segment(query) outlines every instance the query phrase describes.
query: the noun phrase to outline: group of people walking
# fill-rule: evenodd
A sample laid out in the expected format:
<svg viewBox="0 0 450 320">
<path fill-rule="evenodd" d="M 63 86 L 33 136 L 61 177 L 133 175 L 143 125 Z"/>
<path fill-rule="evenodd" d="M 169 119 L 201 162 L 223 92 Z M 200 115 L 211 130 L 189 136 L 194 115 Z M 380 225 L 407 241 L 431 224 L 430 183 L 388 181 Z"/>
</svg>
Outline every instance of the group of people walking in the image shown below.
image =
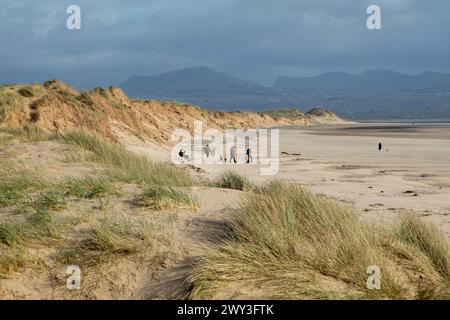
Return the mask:
<svg viewBox="0 0 450 320">
<path fill-rule="evenodd" d="M 229 163 L 237 163 L 237 150 L 236 146 L 234 146 L 230 148 L 230 154 Z M 250 147 L 246 149 L 246 163 L 252 163 L 253 161 L 252 150 Z M 204 148 L 204 152 L 207 158 L 209 158 L 211 154 L 211 150 L 208 144 L 207 146 Z M 224 157 L 220 156 L 219 160 L 222 161 L 227 162 L 227 160 L 226 156 Z"/>
<path fill-rule="evenodd" d="M 237 150 L 236 146 L 234 146 L 230 148 L 230 152 L 229 163 L 236 163 L 238 162 L 237 155 Z M 203 149 L 203 152 L 206 157 L 206 159 L 210 159 L 212 157 L 213 153 L 208 143 Z M 250 148 L 250 147 L 246 149 L 246 163 L 253 163 L 253 159 L 252 148 Z M 184 159 L 189 161 L 190 159 L 187 153 L 183 148 L 179 152 L 179 156 Z M 224 156 L 221 155 L 218 160 L 227 163 L 227 159 L 226 155 Z"/>
</svg>

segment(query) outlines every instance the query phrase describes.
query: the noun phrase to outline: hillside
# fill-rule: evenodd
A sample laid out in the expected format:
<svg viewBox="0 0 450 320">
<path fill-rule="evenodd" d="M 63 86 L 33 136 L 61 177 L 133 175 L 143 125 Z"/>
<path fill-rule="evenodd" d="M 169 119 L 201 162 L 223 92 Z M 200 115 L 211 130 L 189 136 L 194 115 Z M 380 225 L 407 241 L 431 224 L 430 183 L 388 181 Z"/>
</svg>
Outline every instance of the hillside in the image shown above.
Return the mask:
<svg viewBox="0 0 450 320">
<path fill-rule="evenodd" d="M 268 127 L 293 124 L 308 124 L 326 121 L 342 121 L 335 115 L 325 117 L 315 114 L 306 114 L 296 111 L 293 117 L 291 112 L 283 111 L 278 111 L 276 117 L 266 112 L 262 113 L 254 112 L 223 112 L 207 110 L 196 106 L 181 103 L 130 99 L 118 88 L 111 87 L 107 89 L 97 88 L 88 92 L 78 92 L 64 83 L 57 81 L 48 81 L 42 86 L 38 84 L 26 85 L 8 85 L 0 88 L 0 127 L 22 127 L 28 125 L 34 125 L 52 132 L 64 132 L 76 129 L 81 129 L 91 131 L 114 140 L 118 140 L 117 129 L 127 132 L 137 137 L 148 139 L 154 142 L 166 144 L 169 140 L 173 130 L 177 128 L 193 129 L 194 120 L 200 120 L 204 122 L 204 127 L 219 128 L 233 127 L 246 128 Z"/>
<path fill-rule="evenodd" d="M 283 76 L 278 78 L 273 85 L 274 89 L 287 90 L 354 90 L 381 91 L 408 90 L 428 89 L 439 87 L 450 87 L 450 74 L 431 72 L 425 72 L 418 75 L 407 75 L 388 70 L 368 70 L 362 73 L 354 75 L 342 72 L 331 72 L 313 77 L 289 77 Z"/>
<path fill-rule="evenodd" d="M 247 95 L 260 95 L 266 93 L 267 88 L 248 81 L 241 80 L 222 73 L 218 72 L 206 67 L 201 66 L 192 68 L 183 69 L 152 76 L 133 76 L 119 86 L 130 96 L 139 98 L 146 97 L 170 98 L 177 97 L 183 99 L 187 98 L 204 97 Z"/>
</svg>

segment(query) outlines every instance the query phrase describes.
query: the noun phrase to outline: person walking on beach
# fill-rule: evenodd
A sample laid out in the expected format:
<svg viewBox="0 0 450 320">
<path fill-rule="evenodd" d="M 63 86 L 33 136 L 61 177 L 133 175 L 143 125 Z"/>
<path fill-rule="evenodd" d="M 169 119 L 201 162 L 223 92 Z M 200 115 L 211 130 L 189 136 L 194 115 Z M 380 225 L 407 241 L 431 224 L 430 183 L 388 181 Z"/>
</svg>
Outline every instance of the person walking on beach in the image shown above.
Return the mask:
<svg viewBox="0 0 450 320">
<path fill-rule="evenodd" d="M 378 150 L 380 153 L 382 149 L 382 145 L 381 141 L 378 145 Z"/>
<path fill-rule="evenodd" d="M 208 144 L 207 144 L 204 149 L 204 153 L 205 153 L 207 160 L 210 156 L 211 152 L 211 150 Z"/>
<path fill-rule="evenodd" d="M 234 163 L 237 163 L 236 154 L 236 148 L 234 145 L 232 148 L 231 146 L 230 153 L 230 164 L 233 160 Z"/>
<path fill-rule="evenodd" d="M 250 147 L 246 150 L 247 158 L 247 163 L 252 163 L 253 161 L 252 153 L 252 149 Z"/>
</svg>

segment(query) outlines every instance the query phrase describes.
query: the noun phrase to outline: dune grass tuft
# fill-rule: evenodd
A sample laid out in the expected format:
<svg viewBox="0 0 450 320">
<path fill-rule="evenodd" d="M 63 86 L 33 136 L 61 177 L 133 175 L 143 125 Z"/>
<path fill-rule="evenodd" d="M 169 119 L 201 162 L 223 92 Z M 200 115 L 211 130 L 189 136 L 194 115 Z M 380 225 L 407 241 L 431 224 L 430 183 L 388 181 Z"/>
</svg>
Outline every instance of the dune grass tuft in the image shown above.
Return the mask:
<svg viewBox="0 0 450 320">
<path fill-rule="evenodd" d="M 142 184 L 154 184 L 176 186 L 189 186 L 193 184 L 191 176 L 185 171 L 170 164 L 152 162 L 144 156 L 136 155 L 126 150 L 121 146 L 100 137 L 85 132 L 78 131 L 64 134 L 63 139 L 66 141 L 93 153 L 92 160 L 103 163 L 108 166 L 108 172 L 109 176 L 120 181 L 137 183 Z"/>
<path fill-rule="evenodd" d="M 102 219 L 95 224 L 90 231 L 89 238 L 83 242 L 77 244 L 61 253 L 59 258 L 60 262 L 68 264 L 77 263 L 84 265 L 93 265 L 107 261 L 119 256 L 138 254 L 139 253 L 151 249 L 152 230 L 143 222 L 136 223 L 124 218 L 113 218 L 109 217 Z"/>
<path fill-rule="evenodd" d="M 430 261 L 438 272 L 450 280 L 450 254 L 448 242 L 437 229 L 435 226 L 426 223 L 422 221 L 416 216 L 410 213 L 411 214 L 405 214 L 400 217 L 400 226 L 397 235 L 400 240 L 413 246 L 428 257 Z"/>
<path fill-rule="evenodd" d="M 23 248 L 24 232 L 22 224 L 12 220 L 13 219 L 9 219 L 0 223 L 0 278 L 6 278 L 14 271 L 22 267 L 28 262 Z"/>
<path fill-rule="evenodd" d="M 43 90 L 41 86 L 39 85 L 27 85 L 18 89 L 18 91 L 17 91 L 22 97 L 29 98 L 35 97 L 41 95 L 43 92 Z"/>
<path fill-rule="evenodd" d="M 39 242 L 51 240 L 61 240 L 64 227 L 63 223 L 56 217 L 55 212 L 66 209 L 66 203 L 63 195 L 59 192 L 50 190 L 48 191 L 44 191 L 30 198 L 22 205 L 21 212 L 27 216 L 26 224 L 23 225 L 24 233 L 29 242 Z"/>
<path fill-rule="evenodd" d="M 73 196 L 79 198 L 90 199 L 99 198 L 106 195 L 114 195 L 119 194 L 110 180 L 105 178 L 89 177 L 79 179 L 69 178 L 62 184 L 63 190 L 64 188 L 66 196 Z"/>
<path fill-rule="evenodd" d="M 245 191 L 250 191 L 255 190 L 255 185 L 251 183 L 249 179 L 232 171 L 226 171 L 221 175 L 213 182 L 213 186 L 221 188 L 225 188 L 238 190 Z"/>
<path fill-rule="evenodd" d="M 0 223 L 0 244 L 7 245 L 11 247 L 19 245 L 21 242 L 23 235 L 21 226 L 15 222 L 11 220 L 7 220 Z"/>
<path fill-rule="evenodd" d="M 0 142 L 0 146 L 2 144 L 6 145 L 12 142 L 17 143 L 30 142 L 45 141 L 55 139 L 56 135 L 52 133 L 46 131 L 34 125 L 26 125 L 22 127 L 10 128 L 0 128 L 0 136 L 4 143 Z"/>
<path fill-rule="evenodd" d="M 158 210 L 177 208 L 197 208 L 198 204 L 196 200 L 191 196 L 185 192 L 176 189 L 172 187 L 166 186 L 155 185 L 146 188 L 142 194 L 138 195 L 135 199 L 135 203 L 140 206 L 147 207 Z"/>
<path fill-rule="evenodd" d="M 448 266 L 448 252 L 440 236 L 428 237 L 430 230 L 416 219 L 408 218 L 400 223 L 399 231 L 361 223 L 352 209 L 335 201 L 313 195 L 297 185 L 278 182 L 272 182 L 255 195 L 251 195 L 233 215 L 230 234 L 225 240 L 210 248 L 195 268 L 191 278 L 192 290 L 189 297 L 196 299 L 239 297 L 243 298 L 322 299 L 357 299 L 450 298 L 447 270 Z M 367 285 L 367 267 L 377 265 L 382 271 L 381 290 L 368 290 Z"/>
<path fill-rule="evenodd" d="M 42 180 L 39 176 L 29 171 L 25 168 L 22 168 L 6 161 L 0 164 L 0 175 L 2 178 L 0 181 L 0 207 L 6 207 L 18 204 L 27 197 L 28 194 L 34 190 L 41 188 L 46 185 L 46 182 Z"/>
<path fill-rule="evenodd" d="M 8 89 L 10 88 L 6 87 L 4 88 L 0 88 L 0 121 L 4 119 L 10 111 L 14 109 L 18 109 L 23 110 L 24 103 L 24 99 L 20 95 L 13 91 L 12 91 Z"/>
<path fill-rule="evenodd" d="M 89 106 L 94 106 L 95 102 L 94 101 L 91 97 L 88 92 L 82 90 L 77 98 L 80 102 Z"/>
<path fill-rule="evenodd" d="M 12 272 L 27 265 L 32 259 L 26 254 L 27 248 L 32 244 L 40 244 L 44 243 L 48 246 L 48 240 L 62 239 L 62 231 L 63 225 L 54 214 L 52 210 L 58 210 L 65 206 L 61 199 L 53 195 L 46 193 L 34 199 L 28 201 L 22 209 L 22 213 L 26 213 L 25 219 L 9 219 L 0 223 L 0 275 L 7 277 Z"/>
<path fill-rule="evenodd" d="M 0 278 L 8 278 L 11 273 L 27 265 L 29 260 L 21 247 L 13 247 L 13 248 L 0 244 Z"/>
<path fill-rule="evenodd" d="M 50 190 L 50 191 L 39 194 L 36 198 L 30 200 L 26 205 L 35 210 L 60 210 L 66 208 L 66 203 L 64 197 L 61 193 L 54 191 Z"/>
</svg>

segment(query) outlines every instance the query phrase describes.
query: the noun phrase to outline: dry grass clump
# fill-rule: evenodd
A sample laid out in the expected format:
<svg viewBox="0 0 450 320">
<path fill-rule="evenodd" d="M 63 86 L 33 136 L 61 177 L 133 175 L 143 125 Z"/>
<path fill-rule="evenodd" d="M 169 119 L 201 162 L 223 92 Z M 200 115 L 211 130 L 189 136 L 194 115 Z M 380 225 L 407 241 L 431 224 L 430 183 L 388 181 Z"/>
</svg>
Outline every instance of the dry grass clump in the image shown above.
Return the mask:
<svg viewBox="0 0 450 320">
<path fill-rule="evenodd" d="M 94 101 L 91 97 L 88 92 L 84 91 L 82 91 L 77 98 L 80 102 L 89 106 L 94 106 L 95 102 Z"/>
<path fill-rule="evenodd" d="M 10 128 L 0 128 L 0 145 L 5 145 L 17 143 L 32 142 L 52 140 L 56 138 L 55 134 L 48 132 L 34 125 L 26 125 L 22 127 Z"/>
<path fill-rule="evenodd" d="M 402 217 L 397 231 L 361 223 L 352 209 L 332 200 L 315 196 L 297 185 L 278 182 L 274 182 L 261 189 L 259 194 L 251 196 L 233 216 L 230 235 L 226 240 L 209 249 L 194 270 L 191 280 L 192 285 L 191 298 L 230 298 L 337 299 L 357 299 L 450 298 L 449 258 L 448 246 L 443 237 L 415 217 L 409 215 Z M 382 271 L 381 290 L 368 290 L 367 285 L 367 267 L 377 265 Z"/>
<path fill-rule="evenodd" d="M 21 166 L 4 160 L 0 165 L 0 203 L 0 207 L 11 207 L 7 210 L 16 213 L 10 217 L 0 220 L 0 274 L 5 277 L 14 271 L 29 264 L 33 259 L 27 252 L 30 247 L 62 240 L 66 225 L 54 214 L 67 206 L 62 194 L 51 188 L 55 186 L 44 179 L 31 168 Z"/>
<path fill-rule="evenodd" d="M 395 230 L 394 239 L 390 244 L 392 252 L 402 259 L 405 265 L 415 272 L 417 283 L 417 292 L 416 297 L 420 299 L 450 299 L 450 248 L 447 240 L 434 225 L 422 221 L 415 215 L 410 213 L 401 215 L 399 224 Z"/>
<path fill-rule="evenodd" d="M 55 240 L 61 240 L 63 232 L 65 228 L 64 224 L 55 216 L 54 212 L 65 208 L 65 201 L 61 196 L 49 192 L 45 192 L 35 197 L 20 203 L 21 207 L 17 213 L 21 213 L 20 217 L 12 219 L 12 218 L 0 222 L 0 275 L 6 276 L 20 268 L 29 264 L 33 259 L 26 253 L 28 248 L 32 245 L 41 244 L 45 243 L 46 245 Z"/>
<path fill-rule="evenodd" d="M 185 171 L 170 164 L 152 162 L 144 156 L 136 155 L 126 150 L 121 146 L 100 137 L 81 131 L 77 131 L 66 134 L 62 137 L 65 141 L 89 151 L 93 152 L 92 160 L 103 163 L 108 166 L 110 177 L 125 182 L 133 182 L 141 184 L 153 184 L 173 186 L 189 186 L 193 184 L 191 176 Z"/>
<path fill-rule="evenodd" d="M 0 164 L 0 174 L 1 178 L 0 183 L 0 207 L 8 207 L 19 203 L 26 198 L 28 194 L 34 190 L 44 187 L 47 184 L 37 174 L 19 166 L 16 166 L 9 162 L 3 161 Z"/>
<path fill-rule="evenodd" d="M 222 174 L 213 182 L 213 186 L 220 188 L 224 188 L 245 191 L 251 191 L 256 189 L 255 184 L 251 183 L 249 179 L 232 171 L 228 170 Z"/>
<path fill-rule="evenodd" d="M 26 85 L 22 87 L 17 90 L 18 94 L 19 94 L 23 97 L 28 98 L 36 97 L 40 95 L 44 92 L 43 88 L 39 85 L 35 85 Z"/>
<path fill-rule="evenodd" d="M 144 192 L 137 196 L 134 201 L 137 205 L 154 209 L 158 210 L 178 208 L 197 208 L 198 204 L 197 200 L 185 192 L 171 187 L 167 186 L 153 185 L 155 186 L 150 186 L 145 189 Z"/>
<path fill-rule="evenodd" d="M 118 109 L 125 109 L 128 107 L 127 106 L 115 100 L 111 92 L 111 91 L 113 88 L 114 87 L 110 87 L 108 91 L 107 89 L 100 87 L 96 87 L 93 91 L 93 92 L 98 94 L 104 98 L 111 107 Z"/>
<path fill-rule="evenodd" d="M 125 218 L 109 217 L 105 217 L 94 224 L 89 233 L 89 237 L 82 242 L 77 244 L 61 253 L 59 259 L 61 263 L 71 264 L 76 263 L 82 265 L 93 265 L 109 261 L 120 256 L 133 255 L 150 250 L 152 246 L 152 241 L 153 231 L 149 225 L 142 221 L 137 222 Z"/>
<path fill-rule="evenodd" d="M 0 88 L 0 121 L 4 120 L 7 115 L 10 111 L 14 109 L 18 109 L 22 110 L 24 107 L 24 99 L 16 92 L 9 89 L 11 88 L 5 87 L 4 88 Z"/>
<path fill-rule="evenodd" d="M 28 264 L 28 258 L 23 247 L 24 235 L 22 224 L 8 218 L 7 220 L 0 222 L 0 278 L 7 278 L 11 273 Z"/>
<path fill-rule="evenodd" d="M 73 178 L 68 178 L 62 183 L 62 187 L 65 191 L 65 196 L 72 196 L 77 198 L 88 199 L 100 198 L 106 195 L 117 195 L 118 192 L 110 179 L 98 177 L 85 177 L 77 179 Z"/>
<path fill-rule="evenodd" d="M 12 247 L 0 244 L 0 278 L 8 278 L 11 273 L 29 264 L 29 260 L 22 248 L 18 247 Z"/>
</svg>

